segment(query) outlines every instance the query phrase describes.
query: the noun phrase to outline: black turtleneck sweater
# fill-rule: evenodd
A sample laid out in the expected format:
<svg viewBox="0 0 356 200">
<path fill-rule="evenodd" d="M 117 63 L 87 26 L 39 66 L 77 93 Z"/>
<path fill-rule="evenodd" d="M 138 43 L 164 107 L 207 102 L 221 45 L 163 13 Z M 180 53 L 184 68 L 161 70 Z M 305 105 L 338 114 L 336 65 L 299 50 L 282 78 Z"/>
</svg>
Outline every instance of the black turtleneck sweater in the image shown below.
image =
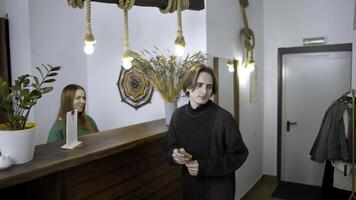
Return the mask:
<svg viewBox="0 0 356 200">
<path fill-rule="evenodd" d="M 182 190 L 183 200 L 233 200 L 235 195 L 235 170 L 239 168 L 247 158 L 248 151 L 243 141 L 237 125 L 233 117 L 228 112 L 209 100 L 206 104 L 202 105 L 195 109 L 191 107 L 190 103 L 177 109 L 173 114 L 167 135 L 167 139 L 164 150 L 167 158 L 171 164 L 176 164 L 172 158 L 172 153 L 175 148 L 183 148 L 193 156 L 193 160 L 197 160 L 199 164 L 198 176 L 191 176 L 184 165 L 182 169 Z"/>
</svg>

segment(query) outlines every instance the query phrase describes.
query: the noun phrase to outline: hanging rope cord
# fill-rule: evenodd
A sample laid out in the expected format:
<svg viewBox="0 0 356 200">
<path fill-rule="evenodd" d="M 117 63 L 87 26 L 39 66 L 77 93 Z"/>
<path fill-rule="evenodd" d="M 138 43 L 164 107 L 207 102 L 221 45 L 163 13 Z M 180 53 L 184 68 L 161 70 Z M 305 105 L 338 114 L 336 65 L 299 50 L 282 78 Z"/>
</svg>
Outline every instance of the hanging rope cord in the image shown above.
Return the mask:
<svg viewBox="0 0 356 200">
<path fill-rule="evenodd" d="M 162 9 L 160 9 L 161 13 L 165 14 L 168 13 L 172 13 L 176 11 L 177 11 L 177 22 L 178 26 L 177 33 L 177 37 L 175 43 L 180 45 L 185 46 L 185 43 L 182 30 L 182 24 L 181 15 L 181 11 L 185 10 L 189 8 L 189 0 L 168 0 L 168 4 L 166 8 Z"/>
<path fill-rule="evenodd" d="M 91 0 L 86 0 L 86 10 L 87 8 L 86 17 L 86 29 L 85 42 L 88 43 L 96 43 L 96 41 L 92 32 L 91 25 Z"/>
<path fill-rule="evenodd" d="M 68 5 L 72 7 L 73 8 L 78 8 L 82 9 L 84 6 L 84 1 L 86 1 L 86 32 L 84 40 L 85 43 L 89 43 L 93 44 L 97 42 L 96 41 L 92 32 L 91 25 L 91 0 L 67 0 Z"/>
<path fill-rule="evenodd" d="M 252 53 L 253 50 L 255 45 L 255 41 L 254 32 L 249 27 L 247 18 L 246 9 L 249 6 L 248 1 L 249 0 L 240 0 L 240 4 L 242 9 L 243 14 L 243 18 L 244 28 L 242 28 L 241 32 L 245 37 L 244 41 L 244 45 L 245 49 L 251 53 Z"/>
<path fill-rule="evenodd" d="M 128 10 L 130 10 L 133 6 L 135 2 L 135 0 L 118 0 L 118 2 L 117 4 L 120 9 L 123 9 L 124 13 L 124 55 L 122 56 L 127 57 L 128 57 L 130 53 L 129 46 L 129 35 L 128 18 Z"/>
</svg>

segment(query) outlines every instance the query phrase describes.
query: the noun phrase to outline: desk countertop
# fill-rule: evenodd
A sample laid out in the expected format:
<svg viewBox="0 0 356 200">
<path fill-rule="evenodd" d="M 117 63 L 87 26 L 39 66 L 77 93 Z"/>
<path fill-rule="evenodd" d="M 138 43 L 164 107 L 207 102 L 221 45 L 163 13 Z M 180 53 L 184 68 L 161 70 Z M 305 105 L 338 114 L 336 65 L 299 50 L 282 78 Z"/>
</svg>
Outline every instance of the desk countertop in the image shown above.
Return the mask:
<svg viewBox="0 0 356 200">
<path fill-rule="evenodd" d="M 91 134 L 79 138 L 79 140 L 83 142 L 81 146 L 73 150 L 65 150 L 60 148 L 64 143 L 64 141 L 40 145 L 36 146 L 33 160 L 23 164 L 13 166 L 9 169 L 4 171 L 0 171 L 0 188 L 5 188 L 17 184 L 25 182 L 59 171 L 63 170 L 88 162 L 122 152 L 135 147 L 149 142 L 155 139 L 163 137 L 168 128 L 167 127 L 164 120 L 158 120 L 144 123 L 121 128 L 114 129 Z"/>
</svg>

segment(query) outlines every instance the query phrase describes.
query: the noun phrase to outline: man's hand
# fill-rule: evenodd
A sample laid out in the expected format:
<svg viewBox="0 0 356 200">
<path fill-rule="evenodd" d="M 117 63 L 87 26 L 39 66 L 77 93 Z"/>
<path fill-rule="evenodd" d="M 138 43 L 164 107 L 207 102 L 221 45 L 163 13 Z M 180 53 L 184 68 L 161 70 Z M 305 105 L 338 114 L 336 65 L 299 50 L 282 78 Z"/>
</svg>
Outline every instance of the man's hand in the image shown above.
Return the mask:
<svg viewBox="0 0 356 200">
<path fill-rule="evenodd" d="M 178 164 L 183 165 L 187 163 L 189 160 L 190 162 L 190 158 L 186 156 L 186 155 L 184 152 L 186 151 L 182 148 L 178 149 L 174 149 L 172 155 L 173 160 Z"/>
<path fill-rule="evenodd" d="M 190 161 L 185 164 L 185 165 L 188 169 L 190 175 L 193 176 L 197 176 L 199 169 L 199 162 L 198 164 L 197 160 L 192 160 L 194 161 Z"/>
</svg>

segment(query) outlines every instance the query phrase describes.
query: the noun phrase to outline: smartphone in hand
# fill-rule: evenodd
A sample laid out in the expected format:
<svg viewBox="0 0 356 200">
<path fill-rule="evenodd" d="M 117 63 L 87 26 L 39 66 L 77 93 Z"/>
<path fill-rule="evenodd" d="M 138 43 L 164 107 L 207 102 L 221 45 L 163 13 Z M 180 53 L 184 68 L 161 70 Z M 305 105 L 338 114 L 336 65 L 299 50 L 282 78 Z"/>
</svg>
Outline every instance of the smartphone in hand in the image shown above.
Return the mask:
<svg viewBox="0 0 356 200">
<path fill-rule="evenodd" d="M 178 152 L 182 154 L 184 154 L 184 156 L 190 160 L 192 160 L 192 155 L 188 153 L 183 149 L 181 148 L 182 149 L 178 149 Z"/>
</svg>

